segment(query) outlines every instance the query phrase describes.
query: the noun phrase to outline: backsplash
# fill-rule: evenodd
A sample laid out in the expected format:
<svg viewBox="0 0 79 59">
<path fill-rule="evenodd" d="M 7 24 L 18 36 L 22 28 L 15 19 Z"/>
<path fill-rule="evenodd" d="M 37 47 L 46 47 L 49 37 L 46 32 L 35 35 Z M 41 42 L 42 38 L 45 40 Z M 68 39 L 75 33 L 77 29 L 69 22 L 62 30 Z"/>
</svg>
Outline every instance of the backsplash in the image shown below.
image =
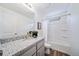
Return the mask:
<svg viewBox="0 0 79 59">
<path fill-rule="evenodd" d="M 0 43 L 2 44 L 6 43 L 17 40 L 24 39 L 25 37 L 25 35 L 21 35 L 21 36 L 12 37 L 10 38 L 0 39 Z"/>
</svg>

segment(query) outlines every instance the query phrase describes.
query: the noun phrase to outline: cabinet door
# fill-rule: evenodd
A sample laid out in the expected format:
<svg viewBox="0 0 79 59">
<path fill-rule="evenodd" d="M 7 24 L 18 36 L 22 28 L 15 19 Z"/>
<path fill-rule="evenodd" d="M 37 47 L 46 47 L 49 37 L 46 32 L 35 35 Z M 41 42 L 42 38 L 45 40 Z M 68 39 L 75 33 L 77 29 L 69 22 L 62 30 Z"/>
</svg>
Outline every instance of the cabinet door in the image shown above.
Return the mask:
<svg viewBox="0 0 79 59">
<path fill-rule="evenodd" d="M 21 55 L 24 56 L 32 56 L 35 52 L 36 54 L 36 46 L 34 46 L 31 48 L 23 54 Z"/>
<path fill-rule="evenodd" d="M 37 52 L 37 56 L 44 56 L 44 46 L 40 48 Z"/>
<path fill-rule="evenodd" d="M 40 47 L 44 46 L 44 40 L 41 40 L 41 41 L 37 43 L 37 50 L 41 48 Z"/>
</svg>

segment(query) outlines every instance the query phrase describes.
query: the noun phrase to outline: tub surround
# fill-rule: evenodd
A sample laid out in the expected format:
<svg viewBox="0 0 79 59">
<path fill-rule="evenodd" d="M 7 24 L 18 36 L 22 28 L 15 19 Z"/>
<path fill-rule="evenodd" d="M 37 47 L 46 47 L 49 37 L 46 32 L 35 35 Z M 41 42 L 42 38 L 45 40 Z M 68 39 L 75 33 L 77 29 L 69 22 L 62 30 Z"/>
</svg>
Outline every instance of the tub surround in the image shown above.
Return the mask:
<svg viewBox="0 0 79 59">
<path fill-rule="evenodd" d="M 71 46 L 68 44 L 63 44 L 62 46 L 61 42 L 59 45 L 59 43 L 52 42 L 48 44 L 52 45 L 51 46 L 51 49 L 54 50 L 55 50 L 65 53 L 69 55 L 71 55 Z"/>
</svg>

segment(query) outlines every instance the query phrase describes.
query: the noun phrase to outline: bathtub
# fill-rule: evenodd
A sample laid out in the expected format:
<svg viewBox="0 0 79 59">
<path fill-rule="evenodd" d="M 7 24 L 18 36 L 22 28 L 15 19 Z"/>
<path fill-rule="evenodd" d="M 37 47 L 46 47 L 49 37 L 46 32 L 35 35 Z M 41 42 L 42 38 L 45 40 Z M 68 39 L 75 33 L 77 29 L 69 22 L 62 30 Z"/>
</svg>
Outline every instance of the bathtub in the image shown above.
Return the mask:
<svg viewBox="0 0 79 59">
<path fill-rule="evenodd" d="M 71 49 L 70 45 L 66 43 L 67 44 L 59 42 L 54 42 L 50 41 L 45 43 L 47 46 L 47 44 L 51 46 L 49 47 L 53 50 L 61 51 L 61 52 L 71 55 Z"/>
</svg>

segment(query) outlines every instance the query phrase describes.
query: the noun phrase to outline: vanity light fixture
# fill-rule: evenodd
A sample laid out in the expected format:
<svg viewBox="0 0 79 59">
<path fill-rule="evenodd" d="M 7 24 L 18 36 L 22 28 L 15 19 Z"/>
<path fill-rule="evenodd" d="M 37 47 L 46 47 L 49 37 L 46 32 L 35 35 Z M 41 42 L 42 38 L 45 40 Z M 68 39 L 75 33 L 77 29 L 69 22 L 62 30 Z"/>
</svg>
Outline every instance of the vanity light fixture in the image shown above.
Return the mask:
<svg viewBox="0 0 79 59">
<path fill-rule="evenodd" d="M 32 7 L 32 4 L 26 3 L 22 3 L 23 7 L 24 6 L 32 11 L 34 11 Z"/>
</svg>

